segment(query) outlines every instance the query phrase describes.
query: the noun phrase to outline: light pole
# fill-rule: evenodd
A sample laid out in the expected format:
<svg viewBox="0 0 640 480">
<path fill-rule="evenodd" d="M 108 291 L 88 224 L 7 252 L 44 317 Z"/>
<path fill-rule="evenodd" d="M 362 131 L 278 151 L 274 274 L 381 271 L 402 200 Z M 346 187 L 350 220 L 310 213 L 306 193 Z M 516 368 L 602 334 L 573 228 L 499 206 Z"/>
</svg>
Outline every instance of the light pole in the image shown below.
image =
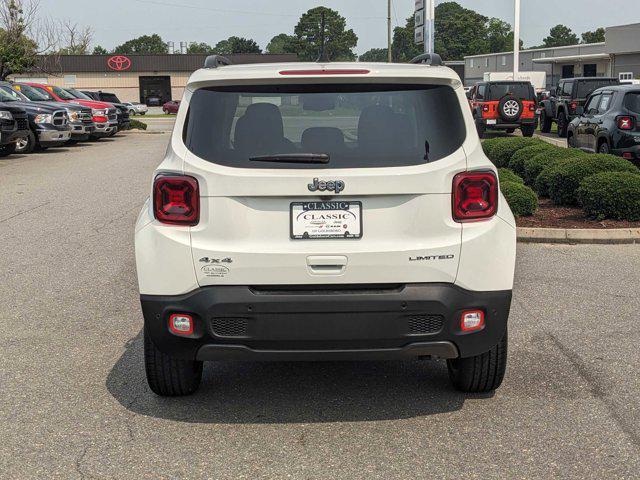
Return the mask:
<svg viewBox="0 0 640 480">
<path fill-rule="evenodd" d="M 388 33 L 388 62 L 392 64 L 392 7 L 392 0 L 388 0 L 388 15 L 387 19 Z"/>
<path fill-rule="evenodd" d="M 515 0 L 515 10 L 514 33 L 514 70 L 513 68 L 514 76 L 514 80 L 516 80 L 519 72 L 520 58 L 520 33 L 521 11 L 521 0 Z"/>
</svg>

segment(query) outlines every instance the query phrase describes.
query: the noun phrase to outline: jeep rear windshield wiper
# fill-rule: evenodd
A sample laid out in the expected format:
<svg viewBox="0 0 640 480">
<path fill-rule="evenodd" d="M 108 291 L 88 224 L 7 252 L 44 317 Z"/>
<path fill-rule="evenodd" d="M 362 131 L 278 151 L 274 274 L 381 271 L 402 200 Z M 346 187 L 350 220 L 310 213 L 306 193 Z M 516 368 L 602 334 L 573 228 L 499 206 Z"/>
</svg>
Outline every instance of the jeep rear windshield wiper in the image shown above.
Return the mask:
<svg viewBox="0 0 640 480">
<path fill-rule="evenodd" d="M 314 164 L 328 164 L 330 161 L 330 156 L 327 154 L 323 154 L 303 153 L 301 154 L 282 154 L 259 156 L 250 157 L 249 161 L 262 162 L 285 163 Z"/>
</svg>

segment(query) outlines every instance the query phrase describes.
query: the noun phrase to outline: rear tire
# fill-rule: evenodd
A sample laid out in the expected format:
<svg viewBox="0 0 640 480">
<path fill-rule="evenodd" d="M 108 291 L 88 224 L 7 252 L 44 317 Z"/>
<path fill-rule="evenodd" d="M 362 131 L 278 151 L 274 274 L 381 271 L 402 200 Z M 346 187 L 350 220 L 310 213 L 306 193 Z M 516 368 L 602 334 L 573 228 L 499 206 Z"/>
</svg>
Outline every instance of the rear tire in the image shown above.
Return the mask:
<svg viewBox="0 0 640 480">
<path fill-rule="evenodd" d="M 557 121 L 558 127 L 558 136 L 561 138 L 566 138 L 568 133 L 568 120 L 566 114 L 562 111 L 560 112 L 559 112 Z"/>
<path fill-rule="evenodd" d="M 183 396 L 190 395 L 197 391 L 201 382 L 203 369 L 203 362 L 184 360 L 172 357 L 161 352 L 155 345 L 146 331 L 144 333 L 144 350 L 146 375 L 149 386 L 154 393 L 160 396 Z"/>
<path fill-rule="evenodd" d="M 610 154 L 610 148 L 608 143 L 605 139 L 604 141 L 602 141 L 598 148 L 598 153 L 603 154 Z"/>
<path fill-rule="evenodd" d="M 461 392 L 470 393 L 488 393 L 493 391 L 500 387 L 505 375 L 507 359 L 507 354 L 508 336 L 506 332 L 501 341 L 492 349 L 488 352 L 474 357 L 451 360 L 447 361 L 450 379 L 455 388 Z"/>
<path fill-rule="evenodd" d="M 540 117 L 540 124 L 541 132 L 544 133 L 549 133 L 551 132 L 552 124 L 553 122 L 551 118 L 548 118 L 544 110 L 543 110 Z"/>
<path fill-rule="evenodd" d="M 533 137 L 536 127 L 534 126 L 522 126 L 521 129 L 522 135 L 525 137 Z"/>
</svg>

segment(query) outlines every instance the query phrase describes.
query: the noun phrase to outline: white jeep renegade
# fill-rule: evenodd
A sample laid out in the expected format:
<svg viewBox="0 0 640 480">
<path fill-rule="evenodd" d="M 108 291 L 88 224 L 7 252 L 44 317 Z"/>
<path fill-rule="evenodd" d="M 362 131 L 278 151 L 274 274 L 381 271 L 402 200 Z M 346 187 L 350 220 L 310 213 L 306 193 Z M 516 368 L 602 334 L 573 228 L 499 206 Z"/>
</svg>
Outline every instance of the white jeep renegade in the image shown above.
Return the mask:
<svg viewBox="0 0 640 480">
<path fill-rule="evenodd" d="M 515 219 L 500 192 L 495 168 L 484 155 L 460 78 L 434 56 L 424 55 L 410 64 L 319 63 L 230 66 L 225 58 L 212 57 L 189 80 L 165 158 L 153 175 L 152 195 L 139 216 L 136 228 L 136 256 L 144 324 L 146 374 L 151 389 L 160 396 L 193 394 L 201 382 L 203 361 L 228 360 L 257 361 L 378 360 L 416 358 L 447 359 L 452 384 L 466 393 L 496 390 L 504 376 L 507 353 L 507 326 L 513 286 L 516 245 Z"/>
</svg>

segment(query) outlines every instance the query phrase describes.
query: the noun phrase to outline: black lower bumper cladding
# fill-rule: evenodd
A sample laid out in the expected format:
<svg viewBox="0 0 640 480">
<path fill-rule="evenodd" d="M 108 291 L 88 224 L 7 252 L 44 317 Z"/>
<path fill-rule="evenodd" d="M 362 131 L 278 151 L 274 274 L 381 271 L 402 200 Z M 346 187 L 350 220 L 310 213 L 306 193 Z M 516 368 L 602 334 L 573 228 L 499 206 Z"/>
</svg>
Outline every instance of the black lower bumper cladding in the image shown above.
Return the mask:
<svg viewBox="0 0 640 480">
<path fill-rule="evenodd" d="M 161 351 L 179 358 L 205 360 L 375 360 L 411 357 L 466 358 L 487 352 L 499 342 L 506 331 L 512 295 L 511 291 L 483 292 L 467 291 L 453 284 L 432 284 L 308 286 L 275 286 L 271 287 L 227 286 L 204 287 L 185 295 L 175 296 L 141 296 L 146 332 Z M 194 332 L 189 338 L 179 337 L 171 333 L 168 327 L 169 318 L 174 313 L 191 314 L 195 323 Z M 482 310 L 485 314 L 485 329 L 475 333 L 464 333 L 460 327 L 461 314 L 468 310 Z"/>
</svg>

